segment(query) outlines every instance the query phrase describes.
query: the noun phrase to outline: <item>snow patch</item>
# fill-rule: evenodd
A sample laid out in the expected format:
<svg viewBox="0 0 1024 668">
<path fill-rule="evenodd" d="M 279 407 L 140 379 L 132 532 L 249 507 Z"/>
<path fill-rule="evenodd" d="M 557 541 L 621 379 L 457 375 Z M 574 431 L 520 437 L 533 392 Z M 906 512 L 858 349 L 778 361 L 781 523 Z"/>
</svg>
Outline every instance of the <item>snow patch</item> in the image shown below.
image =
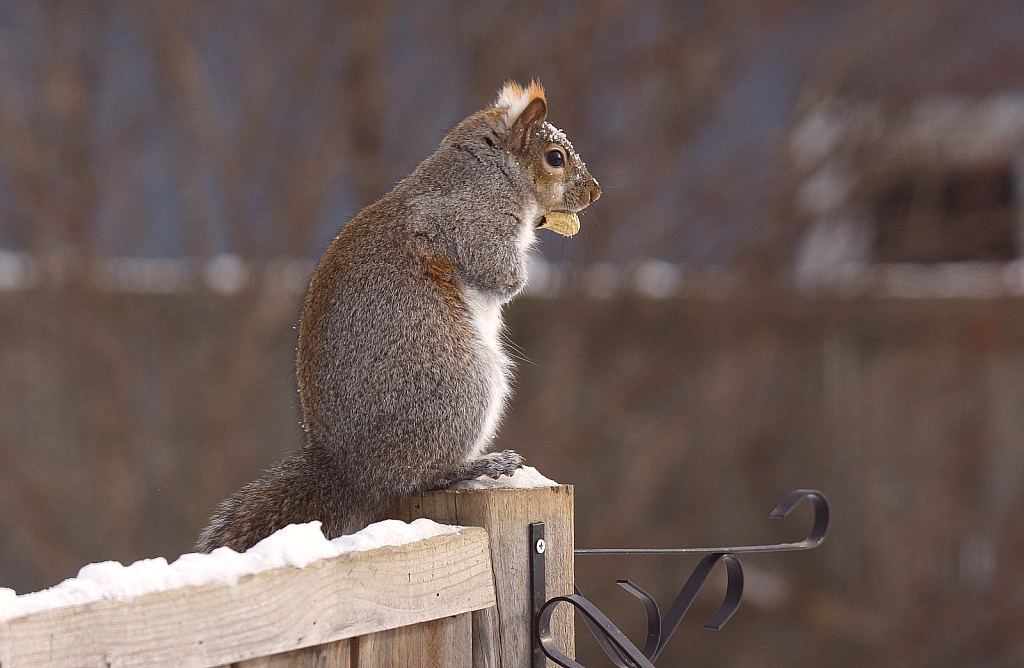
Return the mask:
<svg viewBox="0 0 1024 668">
<path fill-rule="evenodd" d="M 223 546 L 208 554 L 185 554 L 169 565 L 164 557 L 140 560 L 126 567 L 115 561 L 90 564 L 82 568 L 76 578 L 69 579 L 49 589 L 19 596 L 11 589 L 0 588 L 0 621 L 49 610 L 107 599 L 126 601 L 140 595 L 183 587 L 214 583 L 234 585 L 241 577 L 267 570 L 285 567 L 301 568 L 313 562 L 347 553 L 405 544 L 436 536 L 457 533 L 461 527 L 440 524 L 428 519 L 418 519 L 408 524 L 398 520 L 387 520 L 373 524 L 358 532 L 328 541 L 320 530 L 320 521 L 288 525 L 242 554 Z"/>
<path fill-rule="evenodd" d="M 515 471 L 513 476 L 501 475 L 496 480 L 485 475 L 472 480 L 462 481 L 452 485 L 452 488 L 469 489 L 494 489 L 499 488 L 522 489 L 558 486 L 558 483 L 540 474 L 535 467 L 523 466 Z"/>
</svg>

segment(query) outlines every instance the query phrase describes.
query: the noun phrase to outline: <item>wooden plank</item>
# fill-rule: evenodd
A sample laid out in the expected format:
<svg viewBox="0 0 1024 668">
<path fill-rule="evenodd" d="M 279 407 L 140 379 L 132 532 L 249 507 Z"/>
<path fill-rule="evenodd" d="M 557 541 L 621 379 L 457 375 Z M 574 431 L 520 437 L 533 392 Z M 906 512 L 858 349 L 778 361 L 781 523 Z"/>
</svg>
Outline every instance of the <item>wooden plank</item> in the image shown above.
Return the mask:
<svg viewBox="0 0 1024 668">
<path fill-rule="evenodd" d="M 572 594 L 574 579 L 574 559 L 573 488 L 564 486 L 531 489 L 443 490 L 416 495 L 403 500 L 392 508 L 392 517 L 405 520 L 425 517 L 444 523 L 485 527 L 489 535 L 497 603 L 497 609 L 482 609 L 473 613 L 474 651 L 473 668 L 531 668 L 532 626 L 529 574 L 529 523 L 545 521 L 547 550 L 546 573 L 547 597 Z M 572 611 L 567 605 L 560 605 L 552 619 L 553 634 L 560 649 L 568 656 L 575 656 L 574 631 Z"/>
<path fill-rule="evenodd" d="M 350 641 L 354 644 L 352 668 L 469 668 L 472 664 L 472 635 L 471 612 L 460 615 L 361 636 Z"/>
<path fill-rule="evenodd" d="M 144 595 L 127 602 L 107 600 L 0 622 L 0 668 L 16 668 L 42 666 L 92 666 L 115 667 L 141 666 L 208 667 L 262 657 L 493 606 L 495 599 L 486 531 L 472 528 L 453 534 L 438 536 L 405 545 L 352 553 L 314 563 L 302 569 L 282 568 L 246 576 L 233 586 L 206 585 Z"/>
<path fill-rule="evenodd" d="M 351 654 L 350 644 L 354 642 L 351 638 L 332 643 L 299 649 L 284 653 L 230 664 L 230 668 L 351 668 L 350 658 Z M 463 613 L 468 615 L 472 613 Z"/>
</svg>

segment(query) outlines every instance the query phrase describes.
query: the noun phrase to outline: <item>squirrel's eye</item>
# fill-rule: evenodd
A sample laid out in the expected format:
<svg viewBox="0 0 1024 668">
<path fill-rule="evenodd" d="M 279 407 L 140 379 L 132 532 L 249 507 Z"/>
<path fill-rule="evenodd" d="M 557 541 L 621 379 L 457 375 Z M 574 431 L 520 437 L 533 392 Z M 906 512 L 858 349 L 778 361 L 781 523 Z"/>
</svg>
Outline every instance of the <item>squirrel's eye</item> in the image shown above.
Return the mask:
<svg viewBox="0 0 1024 668">
<path fill-rule="evenodd" d="M 554 168 L 559 168 L 564 166 L 565 162 L 565 156 L 560 150 L 552 149 L 545 154 L 545 159 L 548 165 Z"/>
</svg>

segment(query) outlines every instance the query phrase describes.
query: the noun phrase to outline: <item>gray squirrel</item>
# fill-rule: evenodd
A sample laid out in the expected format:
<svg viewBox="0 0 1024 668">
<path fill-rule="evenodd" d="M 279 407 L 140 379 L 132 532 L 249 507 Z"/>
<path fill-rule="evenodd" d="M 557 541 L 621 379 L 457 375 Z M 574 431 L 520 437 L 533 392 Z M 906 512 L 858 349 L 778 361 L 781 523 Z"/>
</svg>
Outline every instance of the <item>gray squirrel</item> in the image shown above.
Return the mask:
<svg viewBox="0 0 1024 668">
<path fill-rule="evenodd" d="M 578 212 L 600 197 L 601 190 L 563 133 L 546 121 L 547 105 L 543 88 L 535 81 L 525 88 L 509 81 L 494 106 L 469 116 L 444 138 L 439 149 L 381 199 L 358 213 L 331 242 L 313 275 L 300 317 L 297 372 L 306 443 L 296 452 L 221 503 L 195 547 L 204 553 L 224 545 L 241 552 L 288 524 L 319 520 L 328 539 L 356 531 L 379 519 L 396 498 L 482 476 L 511 474 L 524 463 L 514 450 L 486 453 L 498 426 L 510 391 L 511 361 L 502 348 L 502 309 L 526 284 L 527 254 L 538 228 L 546 227 L 569 237 L 579 229 Z"/>
</svg>

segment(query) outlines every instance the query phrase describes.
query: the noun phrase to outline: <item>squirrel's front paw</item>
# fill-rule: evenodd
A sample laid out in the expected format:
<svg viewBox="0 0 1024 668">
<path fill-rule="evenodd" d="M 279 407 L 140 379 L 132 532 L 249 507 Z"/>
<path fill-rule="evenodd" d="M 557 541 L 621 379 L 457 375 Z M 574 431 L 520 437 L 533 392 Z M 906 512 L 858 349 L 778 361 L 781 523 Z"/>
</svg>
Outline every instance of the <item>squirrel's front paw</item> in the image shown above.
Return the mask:
<svg viewBox="0 0 1024 668">
<path fill-rule="evenodd" d="M 513 475 L 516 470 L 524 465 L 524 460 L 522 456 L 513 450 L 505 450 L 500 452 L 488 453 L 469 463 L 469 468 L 472 473 L 471 477 L 487 476 L 495 479 L 502 475 Z"/>
</svg>

